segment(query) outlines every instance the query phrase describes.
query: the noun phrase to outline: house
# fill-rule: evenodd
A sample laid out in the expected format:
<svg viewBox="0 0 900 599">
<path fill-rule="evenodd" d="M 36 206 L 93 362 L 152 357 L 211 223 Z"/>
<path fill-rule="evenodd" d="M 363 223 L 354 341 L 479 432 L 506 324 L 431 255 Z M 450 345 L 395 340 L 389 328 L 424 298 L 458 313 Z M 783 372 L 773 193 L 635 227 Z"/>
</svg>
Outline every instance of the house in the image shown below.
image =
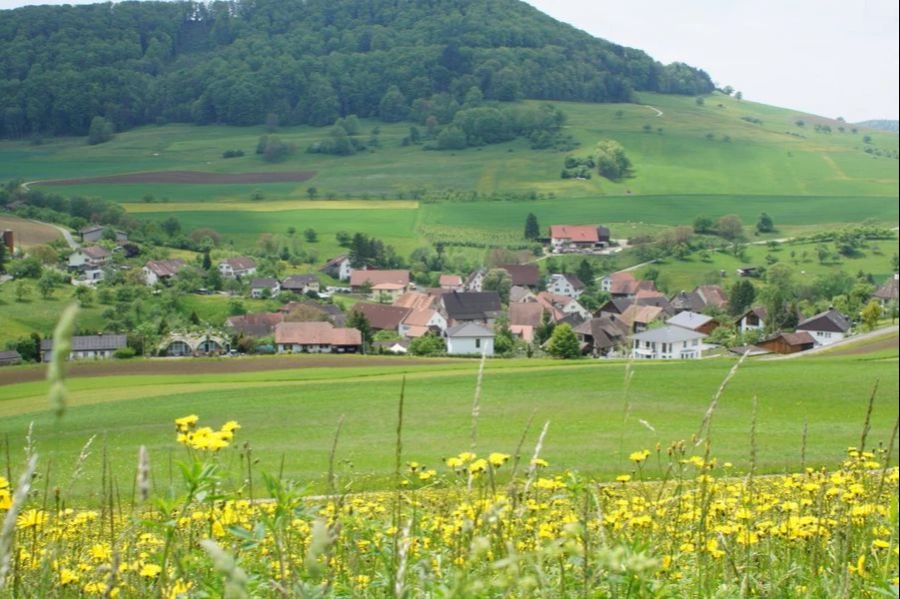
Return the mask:
<svg viewBox="0 0 900 599">
<path fill-rule="evenodd" d="M 95 243 L 103 239 L 104 234 L 106 227 L 99 225 L 90 225 L 83 228 L 79 231 L 81 238 L 84 243 Z M 115 242 L 122 243 L 128 241 L 128 237 L 126 233 L 119 230 L 115 230 Z"/>
<path fill-rule="evenodd" d="M 496 269 L 505 270 L 510 276 L 512 285 L 530 288 L 536 288 L 539 286 L 541 277 L 539 267 L 533 264 L 519 265 L 513 265 L 498 265 Z"/>
<path fill-rule="evenodd" d="M 464 322 L 448 328 L 446 332 L 447 348 L 447 353 L 451 355 L 474 355 L 494 356 L 494 334 L 492 330 L 474 322 Z"/>
<path fill-rule="evenodd" d="M 208 356 L 222 355 L 230 350 L 230 342 L 224 337 L 214 332 L 198 333 L 191 333 L 173 332 L 168 335 L 159 346 L 158 350 L 160 355 L 169 357 Z"/>
<path fill-rule="evenodd" d="M 697 359 L 702 357 L 702 340 L 706 335 L 670 324 L 665 326 L 644 331 L 632 335 L 632 354 L 634 358 L 645 359 Z"/>
<path fill-rule="evenodd" d="M 274 278 L 258 278 L 252 280 L 250 284 L 250 293 L 251 297 L 256 299 L 277 297 L 280 293 L 281 289 L 280 282 Z"/>
<path fill-rule="evenodd" d="M 439 286 L 442 290 L 449 291 L 464 291 L 464 284 L 461 277 L 459 275 L 445 274 L 441 274 L 439 278 Z"/>
<path fill-rule="evenodd" d="M 69 268 L 80 270 L 95 270 L 103 267 L 107 265 L 111 258 L 111 252 L 100 246 L 86 246 L 74 251 L 69 257 L 68 262 Z"/>
<path fill-rule="evenodd" d="M 257 268 L 255 260 L 250 257 L 240 256 L 224 259 L 219 262 L 217 267 L 219 272 L 222 277 L 232 279 L 237 278 L 239 279 L 252 276 L 256 274 Z"/>
<path fill-rule="evenodd" d="M 520 327 L 525 326 L 535 329 L 543 324 L 544 315 L 548 312 L 543 304 L 536 302 L 528 302 L 524 303 L 510 304 L 508 311 L 508 323 L 511 327 L 516 326 Z"/>
<path fill-rule="evenodd" d="M 482 268 L 471 273 L 467 278 L 464 284 L 465 291 L 474 292 L 481 292 L 484 277 L 486 273 L 486 270 Z"/>
<path fill-rule="evenodd" d="M 435 333 L 439 336 L 443 334 L 447 327 L 447 322 L 443 315 L 435 309 L 430 309 L 413 310 L 408 313 L 400 323 L 397 330 L 401 336 L 412 338 L 420 337 L 429 332 Z"/>
<path fill-rule="evenodd" d="M 417 291 L 410 291 L 401 295 L 392 302 L 393 306 L 405 308 L 412 310 L 420 310 L 429 309 L 435 306 L 437 300 L 437 296 Z"/>
<path fill-rule="evenodd" d="M 301 295 L 311 292 L 319 293 L 320 289 L 320 283 L 316 275 L 310 274 L 296 274 L 289 276 L 281 281 L 281 290 L 294 293 Z"/>
<path fill-rule="evenodd" d="M 511 304 L 515 303 L 532 302 L 536 301 L 536 295 L 529 289 L 525 287 L 513 285 L 510 290 L 509 297 L 509 303 Z"/>
<path fill-rule="evenodd" d="M 657 290 L 654 281 L 636 279 L 632 273 L 628 272 L 615 272 L 601 279 L 601 289 L 607 292 L 613 297 L 634 297 L 640 290 Z"/>
<path fill-rule="evenodd" d="M 629 332 L 629 327 L 624 321 L 611 314 L 605 314 L 601 316 L 589 319 L 574 327 L 573 331 L 579 339 L 582 345 L 582 352 L 597 357 L 611 357 L 620 353 L 628 347 L 627 336 Z"/>
<path fill-rule="evenodd" d="M 356 303 L 350 311 L 363 314 L 373 330 L 378 331 L 382 330 L 395 331 L 399 331 L 399 327 L 404 318 L 409 314 L 410 310 L 406 308 L 384 304 Z"/>
<path fill-rule="evenodd" d="M 410 274 L 408 270 L 353 270 L 350 276 L 350 283 L 353 293 L 359 293 L 366 289 L 370 291 L 370 298 L 376 300 L 386 297 L 393 301 L 408 290 L 410 286 Z"/>
<path fill-rule="evenodd" d="M 815 345 L 815 339 L 808 333 L 804 331 L 792 333 L 780 332 L 756 344 L 757 347 L 770 352 L 781 354 L 789 354 L 812 349 Z"/>
<path fill-rule="evenodd" d="M 584 291 L 585 285 L 576 275 L 567 273 L 552 274 L 547 283 L 546 290 L 556 295 L 564 295 L 576 299 L 580 297 Z"/>
<path fill-rule="evenodd" d="M 349 258 L 345 255 L 341 255 L 331 259 L 319 270 L 322 272 L 333 278 L 343 281 L 350 280 L 353 269 L 351 267 Z"/>
<path fill-rule="evenodd" d="M 639 332 L 648 329 L 652 323 L 663 320 L 666 315 L 661 308 L 654 306 L 643 306 L 632 304 L 622 314 L 619 318 L 628 326 L 630 331 L 635 332 Z"/>
<path fill-rule="evenodd" d="M 142 269 L 145 281 L 148 286 L 152 286 L 158 283 L 164 283 L 169 281 L 177 275 L 177 273 L 186 267 L 184 261 L 180 259 L 169 259 L 167 260 L 155 260 L 148 261 Z"/>
<path fill-rule="evenodd" d="M 551 225 L 549 233 L 552 252 L 561 252 L 596 249 L 607 247 L 610 243 L 610 232 L 608 228 L 596 225 Z"/>
<path fill-rule="evenodd" d="M 271 313 L 267 312 L 233 316 L 229 317 L 226 322 L 226 328 L 231 332 L 236 335 L 255 338 L 267 337 L 272 335 L 276 326 L 285 320 L 285 314 L 281 312 Z"/>
<path fill-rule="evenodd" d="M 720 310 L 726 309 L 728 304 L 727 298 L 723 290 L 717 285 L 702 285 L 697 287 L 692 292 L 681 291 L 672 298 L 670 302 L 676 312 L 689 311 L 699 313 L 710 307 Z"/>
<path fill-rule="evenodd" d="M 551 293 L 545 291 L 538 294 L 537 298 L 539 303 L 543 304 L 551 314 L 554 322 L 560 321 L 568 315 L 578 315 L 581 320 L 587 319 L 591 317 L 591 313 L 586 309 L 574 298 L 567 295 L 559 295 Z"/>
<path fill-rule="evenodd" d="M 830 345 L 844 338 L 850 332 L 851 324 L 848 318 L 833 308 L 830 309 L 803 320 L 796 325 L 796 332 L 806 332 L 810 334 L 818 345 Z"/>
<path fill-rule="evenodd" d="M 359 353 L 362 348 L 362 337 L 359 330 L 352 328 L 335 328 L 330 322 L 285 322 L 277 325 L 275 331 L 275 345 L 279 353 L 291 352 L 296 353 Z"/>
<path fill-rule="evenodd" d="M 666 320 L 666 324 L 678 326 L 708 335 L 713 331 L 720 326 L 718 321 L 710 316 L 690 311 L 684 311 Z"/>
<path fill-rule="evenodd" d="M 453 292 L 445 294 L 441 297 L 441 311 L 450 326 L 465 322 L 477 322 L 491 326 L 500 315 L 502 310 L 500 298 L 497 292 Z"/>
<path fill-rule="evenodd" d="M 879 287 L 873 294 L 873 299 L 879 302 L 883 309 L 887 309 L 898 304 L 898 274 L 896 273 Z"/>
<path fill-rule="evenodd" d="M 0 351 L 0 366 L 4 366 L 15 365 L 21 363 L 22 359 L 21 355 L 17 351 L 13 350 L 7 351 Z"/>
<path fill-rule="evenodd" d="M 755 330 L 761 330 L 765 329 L 767 316 L 767 311 L 765 307 L 757 306 L 749 309 L 737 319 L 736 323 L 738 330 L 741 334 L 745 334 L 750 331 Z"/>
<path fill-rule="evenodd" d="M 70 360 L 101 359 L 111 358 L 117 350 L 125 348 L 127 344 L 127 336 L 123 334 L 99 333 L 95 335 L 72 336 L 71 347 L 68 358 Z M 53 347 L 53 339 L 43 339 L 41 343 L 42 360 L 45 362 L 50 361 Z"/>
</svg>

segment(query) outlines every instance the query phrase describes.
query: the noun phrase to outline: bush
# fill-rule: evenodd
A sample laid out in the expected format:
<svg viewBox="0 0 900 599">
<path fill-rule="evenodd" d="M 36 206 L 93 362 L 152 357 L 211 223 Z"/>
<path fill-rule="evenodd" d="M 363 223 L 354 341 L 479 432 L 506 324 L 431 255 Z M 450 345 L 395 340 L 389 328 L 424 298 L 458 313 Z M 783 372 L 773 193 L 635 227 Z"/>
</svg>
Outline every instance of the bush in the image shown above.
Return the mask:
<svg viewBox="0 0 900 599">
<path fill-rule="evenodd" d="M 119 359 L 130 359 L 136 357 L 136 351 L 131 347 L 124 347 L 116 350 L 114 354 L 114 358 Z"/>
<path fill-rule="evenodd" d="M 241 157 L 245 156 L 243 150 L 237 149 L 226 150 L 221 156 L 226 159 L 230 158 Z"/>
</svg>

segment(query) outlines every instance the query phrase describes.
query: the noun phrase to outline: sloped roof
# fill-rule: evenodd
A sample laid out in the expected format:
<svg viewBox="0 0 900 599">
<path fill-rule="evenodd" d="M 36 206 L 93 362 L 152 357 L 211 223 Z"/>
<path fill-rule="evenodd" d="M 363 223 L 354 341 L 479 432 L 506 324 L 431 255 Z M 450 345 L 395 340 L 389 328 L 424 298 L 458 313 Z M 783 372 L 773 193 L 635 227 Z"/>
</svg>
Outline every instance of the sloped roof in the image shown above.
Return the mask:
<svg viewBox="0 0 900 599">
<path fill-rule="evenodd" d="M 493 291 L 483 292 L 454 292 L 441 295 L 445 310 L 449 318 L 457 320 L 481 320 L 493 317 L 501 311 L 501 302 L 498 293 Z"/>
<path fill-rule="evenodd" d="M 114 350 L 122 348 L 127 345 L 127 335 L 123 334 L 100 333 L 96 335 L 72 336 L 71 351 L 97 351 Z M 53 339 L 45 339 L 41 341 L 41 351 L 47 351 L 52 350 L 53 344 Z"/>
<path fill-rule="evenodd" d="M 248 270 L 256 267 L 256 263 L 253 258 L 244 256 L 238 256 L 221 260 L 219 264 L 224 264 L 228 265 L 235 270 Z"/>
<path fill-rule="evenodd" d="M 510 274 L 512 285 L 531 287 L 539 285 L 540 280 L 540 271 L 537 265 L 531 264 L 525 265 L 499 265 L 497 268 L 505 270 Z"/>
<path fill-rule="evenodd" d="M 720 308 L 724 308 L 728 303 L 727 297 L 723 289 L 717 285 L 700 285 L 695 290 L 707 306 L 711 305 Z"/>
<path fill-rule="evenodd" d="M 251 281 L 250 286 L 253 289 L 271 289 L 278 285 L 278 280 L 274 278 L 256 278 Z"/>
<path fill-rule="evenodd" d="M 765 320 L 767 317 L 767 309 L 762 306 L 754 306 L 747 310 L 736 319 L 736 322 L 739 322 L 749 315 L 754 315 L 761 320 Z"/>
<path fill-rule="evenodd" d="M 835 309 L 832 308 L 799 322 L 796 328 L 798 331 L 803 330 L 823 331 L 832 332 L 839 332 L 843 333 L 849 330 L 851 326 L 849 319 Z"/>
<path fill-rule="evenodd" d="M 299 322 L 297 323 L 281 323 L 276 326 L 275 333 L 275 343 L 280 344 L 317 345 L 335 345 L 350 346 L 362 344 L 361 334 L 359 330 L 351 328 L 335 328 L 330 322 Z"/>
<path fill-rule="evenodd" d="M 510 290 L 509 299 L 510 303 L 518 303 L 534 297 L 534 293 L 529 289 L 525 287 L 513 285 Z"/>
<path fill-rule="evenodd" d="M 550 234 L 551 238 L 560 239 L 568 239 L 574 242 L 591 242 L 595 243 L 599 241 L 598 225 L 550 225 Z"/>
<path fill-rule="evenodd" d="M 447 337 L 494 337 L 494 331 L 476 323 L 466 322 L 468 323 L 461 323 L 447 329 L 446 333 Z"/>
<path fill-rule="evenodd" d="M 410 291 L 400 295 L 397 299 L 394 300 L 392 305 L 415 310 L 419 310 L 431 308 L 434 304 L 436 297 L 419 291 Z"/>
<path fill-rule="evenodd" d="M 449 274 L 441 274 L 439 278 L 439 285 L 442 287 L 448 287 L 461 286 L 463 283 L 462 279 L 459 275 Z"/>
<path fill-rule="evenodd" d="M 90 258 L 95 259 L 100 259 L 107 258 L 111 256 L 110 252 L 104 248 L 100 246 L 87 246 L 83 247 L 81 251 Z"/>
<path fill-rule="evenodd" d="M 408 313 L 402 321 L 403 324 L 411 327 L 416 326 L 427 327 L 432 318 L 436 315 L 436 311 L 432 309 L 423 309 L 419 310 L 413 310 Z"/>
<path fill-rule="evenodd" d="M 396 330 L 399 325 L 410 311 L 408 308 L 383 304 L 358 303 L 353 306 L 351 311 L 360 313 L 364 315 L 373 329 L 382 330 Z"/>
<path fill-rule="evenodd" d="M 147 262 L 145 267 L 152 272 L 158 277 L 174 276 L 179 271 L 185 267 L 185 262 L 181 259 L 168 259 L 166 260 L 152 260 Z"/>
<path fill-rule="evenodd" d="M 874 292 L 873 297 L 880 300 L 887 301 L 898 301 L 898 279 L 896 274 L 886 281 Z"/>
<path fill-rule="evenodd" d="M 541 325 L 543 316 L 545 309 L 541 304 L 534 302 L 526 303 L 514 303 L 509 305 L 509 325 L 537 327 Z"/>
<path fill-rule="evenodd" d="M 712 317 L 690 311 L 683 311 L 667 320 L 666 323 L 671 325 L 680 326 L 691 330 L 695 330 L 713 320 Z"/>
<path fill-rule="evenodd" d="M 281 283 L 282 288 L 287 290 L 296 289 L 301 289 L 310 285 L 310 284 L 318 282 L 318 277 L 312 274 L 295 274 L 284 279 Z"/>
<path fill-rule="evenodd" d="M 704 338 L 706 335 L 677 326 L 667 325 L 662 327 L 650 329 L 633 335 L 631 339 L 640 341 L 669 343 L 674 342 L 685 341 Z"/>
<path fill-rule="evenodd" d="M 663 309 L 656 306 L 644 306 L 633 304 L 621 314 L 621 319 L 631 327 L 636 323 L 648 324 L 659 318 L 663 313 Z"/>
<path fill-rule="evenodd" d="M 798 346 L 807 345 L 811 346 L 815 344 L 814 338 L 808 333 L 804 331 L 794 332 L 795 333 L 785 332 L 779 332 L 759 342 L 758 345 L 772 342 L 781 339 L 787 344 L 793 346 Z"/>
<path fill-rule="evenodd" d="M 402 286 L 408 286 L 410 281 L 410 274 L 408 270 L 354 270 L 351 274 L 350 282 L 351 286 L 361 286 L 367 283 L 374 287 L 383 284 L 394 284 Z"/>
</svg>

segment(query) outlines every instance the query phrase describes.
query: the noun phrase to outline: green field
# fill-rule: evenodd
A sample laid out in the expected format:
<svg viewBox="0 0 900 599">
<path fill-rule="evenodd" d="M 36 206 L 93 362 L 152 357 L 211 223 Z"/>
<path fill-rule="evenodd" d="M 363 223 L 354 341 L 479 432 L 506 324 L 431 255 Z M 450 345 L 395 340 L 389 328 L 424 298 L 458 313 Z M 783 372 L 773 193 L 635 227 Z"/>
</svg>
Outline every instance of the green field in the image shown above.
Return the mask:
<svg viewBox="0 0 900 599">
<path fill-rule="evenodd" d="M 27 287 L 29 295 L 24 301 L 17 301 L 15 293 L 16 281 L 10 281 L 0 285 L 0 347 L 5 347 L 6 342 L 15 340 L 21 337 L 26 337 L 36 331 L 43 337 L 51 334 L 64 307 L 73 300 L 75 287 L 67 286 L 58 288 L 51 298 L 42 298 L 38 292 L 35 280 L 24 279 L 23 284 Z M 82 309 L 79 315 L 79 327 L 85 330 L 100 331 L 104 327 L 101 315 L 104 307 L 96 305 Z"/>
<path fill-rule="evenodd" d="M 238 444 L 250 442 L 260 470 L 277 471 L 283 456 L 285 475 L 321 487 L 333 434 L 339 417 L 346 417 L 337 454 L 341 476 L 353 476 L 359 488 L 379 488 L 392 470 L 397 405 L 402 377 L 406 376 L 403 458 L 437 466 L 442 458 L 468 448 L 477 363 L 469 360 L 415 367 L 400 358 L 395 367 L 312 368 L 224 375 L 174 376 L 120 376 L 70 379 L 71 407 L 60 421 L 48 411 L 45 383 L 25 383 L 0 387 L 0 435 L 8 435 L 12 448 L 22 447 L 29 422 L 33 422 L 37 449 L 55 470 L 68 472 L 90 435 L 99 435 L 77 492 L 87 494 L 98 487 L 102 447 L 108 452 L 123 493 L 129 493 L 138 446 L 149 446 L 156 486 L 167 485 L 170 460 L 179 458 L 171 421 L 192 412 L 213 426 L 234 418 L 242 424 Z M 542 454 L 553 464 L 608 478 L 629 469 L 628 452 L 688 438 L 697 430 L 712 397 L 733 362 L 729 360 L 634 365 L 634 378 L 626 397 L 623 391 L 625 362 L 590 362 L 490 361 L 485 374 L 478 427 L 478 450 L 513 452 L 531 415 L 535 422 L 526 439 L 530 451 L 545 420 L 551 423 Z M 795 470 L 800 466 L 802 429 L 808 423 L 806 458 L 808 465 L 837 465 L 847 446 L 858 444 L 871 387 L 879 380 L 870 438 L 874 444 L 886 439 L 897 415 L 897 350 L 844 357 L 814 357 L 782 361 L 751 361 L 743 365 L 722 398 L 712 424 L 713 453 L 742 471 L 748 469 L 753 396 L 758 397 L 758 461 L 763 472 Z"/>
</svg>

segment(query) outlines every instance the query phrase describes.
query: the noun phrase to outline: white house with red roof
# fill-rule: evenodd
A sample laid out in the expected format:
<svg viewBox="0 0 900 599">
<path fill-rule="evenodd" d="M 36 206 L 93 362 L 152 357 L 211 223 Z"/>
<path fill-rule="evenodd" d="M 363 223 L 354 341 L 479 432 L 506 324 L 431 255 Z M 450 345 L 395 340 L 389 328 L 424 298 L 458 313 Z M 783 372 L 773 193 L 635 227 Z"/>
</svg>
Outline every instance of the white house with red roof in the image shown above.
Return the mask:
<svg viewBox="0 0 900 599">
<path fill-rule="evenodd" d="M 550 225 L 550 232 L 551 250 L 557 253 L 561 252 L 604 248 L 610 244 L 610 233 L 608 228 L 600 225 Z"/>
</svg>

